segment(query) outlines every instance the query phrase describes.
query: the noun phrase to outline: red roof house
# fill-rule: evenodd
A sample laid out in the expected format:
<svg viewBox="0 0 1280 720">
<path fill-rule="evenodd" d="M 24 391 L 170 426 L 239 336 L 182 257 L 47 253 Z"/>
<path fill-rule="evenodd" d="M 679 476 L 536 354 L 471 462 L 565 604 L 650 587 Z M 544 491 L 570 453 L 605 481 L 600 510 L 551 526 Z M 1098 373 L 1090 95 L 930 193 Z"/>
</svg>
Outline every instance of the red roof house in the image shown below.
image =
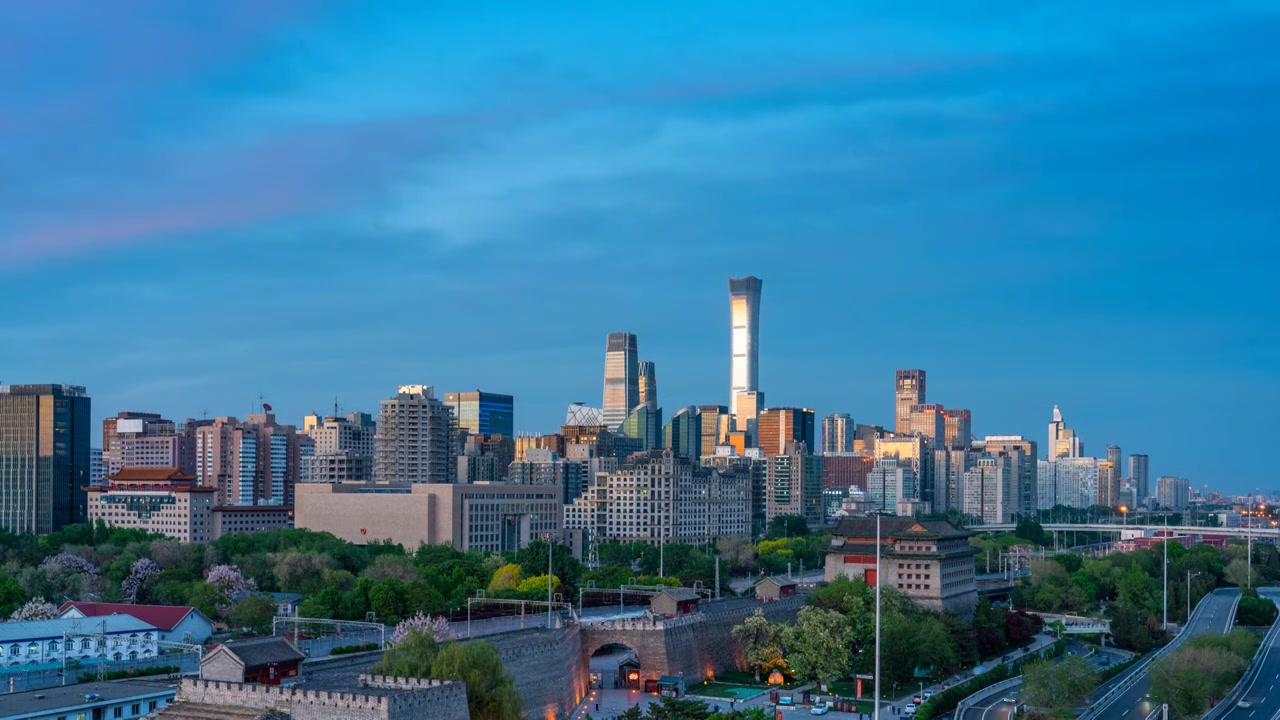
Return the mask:
<svg viewBox="0 0 1280 720">
<path fill-rule="evenodd" d="M 197 609 L 189 606 L 173 606 L 67 601 L 59 609 L 59 617 L 98 617 L 116 615 L 130 615 L 160 630 L 162 641 L 202 644 L 212 635 L 212 621 Z"/>
</svg>

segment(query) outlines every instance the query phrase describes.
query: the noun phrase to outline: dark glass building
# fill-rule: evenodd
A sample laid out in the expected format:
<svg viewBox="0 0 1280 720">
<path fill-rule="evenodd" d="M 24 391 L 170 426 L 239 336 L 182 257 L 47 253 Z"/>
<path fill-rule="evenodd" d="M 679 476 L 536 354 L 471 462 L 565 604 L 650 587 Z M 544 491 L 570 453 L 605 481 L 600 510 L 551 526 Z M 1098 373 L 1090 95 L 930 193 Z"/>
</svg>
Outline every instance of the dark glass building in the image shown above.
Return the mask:
<svg viewBox="0 0 1280 720">
<path fill-rule="evenodd" d="M 499 434 L 513 438 L 514 396 L 478 391 L 470 392 L 446 393 L 445 403 L 453 409 L 458 427 L 471 433 L 484 435 Z"/>
<path fill-rule="evenodd" d="M 72 523 L 83 522 L 86 516 L 86 494 L 83 488 L 90 483 L 90 400 L 84 387 L 64 385 L 0 385 L 0 529 L 18 533 L 48 534 Z"/>
</svg>

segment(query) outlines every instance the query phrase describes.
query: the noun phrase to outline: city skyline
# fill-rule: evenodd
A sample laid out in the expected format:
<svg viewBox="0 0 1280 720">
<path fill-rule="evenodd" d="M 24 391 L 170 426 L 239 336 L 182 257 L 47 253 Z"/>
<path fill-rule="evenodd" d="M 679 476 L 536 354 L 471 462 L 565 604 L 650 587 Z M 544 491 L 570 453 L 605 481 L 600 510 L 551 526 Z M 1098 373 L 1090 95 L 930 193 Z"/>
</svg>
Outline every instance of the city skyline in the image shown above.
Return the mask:
<svg viewBox="0 0 1280 720">
<path fill-rule="evenodd" d="M 1151 457 L 1150 480 L 1170 474 L 1239 494 L 1267 484 L 1241 456 L 1196 453 L 1192 430 L 1261 427 L 1280 393 L 1280 352 L 1265 259 L 1279 225 L 1268 188 L 1280 151 L 1274 139 L 1280 62 L 1269 50 L 1280 16 L 1257 3 L 1175 3 L 1123 12 L 1027 6 L 998 14 L 964 3 L 938 8 L 927 25 L 909 7 L 825 7 L 798 14 L 779 6 L 641 9 L 627 23 L 596 7 L 563 14 L 525 7 L 494 18 L 470 9 L 366 7 L 359 13 L 286 3 L 272 10 L 228 1 L 210 9 L 125 7 L 90 19 L 71 9 L 22 4 L 0 38 L 12 61 L 0 73 L 14 100 L 1 119 L 8 142 L 0 182 L 0 382 L 87 385 L 96 425 L 117 410 L 153 410 L 171 419 L 256 413 L 262 394 L 286 423 L 333 404 L 370 413 L 398 384 L 429 383 L 444 392 L 480 388 L 515 396 L 516 430 L 552 432 L 573 400 L 595 404 L 600 390 L 600 341 L 611 330 L 634 332 L 662 373 L 662 406 L 728 404 L 729 343 L 724 279 L 755 274 L 770 284 L 760 307 L 759 384 L 771 407 L 806 407 L 892 428 L 891 378 L 898 368 L 928 369 L 928 402 L 972 410 L 974 435 L 1017 434 L 1040 441 L 1054 403 L 1095 453 L 1111 443 Z"/>
</svg>

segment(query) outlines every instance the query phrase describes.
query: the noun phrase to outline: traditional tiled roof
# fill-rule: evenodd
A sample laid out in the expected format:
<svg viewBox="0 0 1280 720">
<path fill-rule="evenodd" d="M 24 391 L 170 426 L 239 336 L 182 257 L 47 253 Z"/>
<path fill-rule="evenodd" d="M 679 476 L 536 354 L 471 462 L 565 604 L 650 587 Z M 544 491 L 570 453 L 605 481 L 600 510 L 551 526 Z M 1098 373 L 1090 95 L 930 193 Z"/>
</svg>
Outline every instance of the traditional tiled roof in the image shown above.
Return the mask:
<svg viewBox="0 0 1280 720">
<path fill-rule="evenodd" d="M 943 520 L 917 520 L 913 518 L 882 517 L 880 521 L 880 532 L 882 539 L 901 537 L 946 539 L 971 537 L 973 533 L 956 527 Z M 834 535 L 862 539 L 874 539 L 876 535 L 876 517 L 847 517 L 841 520 L 834 531 Z"/>
<path fill-rule="evenodd" d="M 665 595 L 677 601 L 697 600 L 701 598 L 697 592 L 690 588 L 669 588 L 658 594 Z"/>
<path fill-rule="evenodd" d="M 776 586 L 780 588 L 792 586 L 796 586 L 797 582 L 795 580 L 777 576 L 767 576 L 755 585 L 759 585 L 767 581 L 773 582 Z"/>
<path fill-rule="evenodd" d="M 261 667 L 269 665 L 304 660 L 306 655 L 284 637 L 272 637 L 262 639 L 231 641 L 224 643 L 221 647 L 235 656 L 243 663 L 246 669 Z"/>
<path fill-rule="evenodd" d="M 195 477 L 182 472 L 179 468 L 159 468 L 125 467 L 107 479 L 117 482 L 186 482 L 195 481 Z"/>
</svg>

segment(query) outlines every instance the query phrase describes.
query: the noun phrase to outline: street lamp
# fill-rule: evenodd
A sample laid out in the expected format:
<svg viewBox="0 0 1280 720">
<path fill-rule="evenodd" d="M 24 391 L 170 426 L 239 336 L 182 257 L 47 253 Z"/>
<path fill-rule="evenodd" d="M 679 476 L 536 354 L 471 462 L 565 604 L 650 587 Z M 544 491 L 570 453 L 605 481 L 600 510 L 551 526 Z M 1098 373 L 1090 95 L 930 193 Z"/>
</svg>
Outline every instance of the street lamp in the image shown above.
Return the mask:
<svg viewBox="0 0 1280 720">
<path fill-rule="evenodd" d="M 1163 545 L 1163 553 L 1164 557 L 1163 570 L 1163 624 L 1162 629 L 1167 632 L 1168 620 L 1168 547 L 1169 540 L 1168 525 L 1168 515 L 1166 514 L 1164 519 L 1165 523 L 1165 529 Z"/>
<path fill-rule="evenodd" d="M 554 536 L 552 533 L 543 533 L 543 539 L 548 543 L 548 590 L 547 629 L 551 630 L 553 626 L 552 617 L 552 605 L 553 597 L 552 593 L 553 587 L 553 545 L 552 540 Z"/>
<path fill-rule="evenodd" d="M 1193 575 L 1189 568 L 1187 571 L 1187 588 L 1186 592 L 1187 596 L 1187 610 L 1186 621 L 1189 625 L 1189 621 L 1191 613 L 1191 580 L 1195 577 L 1200 576 L 1204 572 L 1197 572 Z"/>
<path fill-rule="evenodd" d="M 876 520 L 876 572 L 875 595 L 875 668 L 874 691 L 874 711 L 873 720 L 880 720 L 881 672 L 881 589 L 881 510 L 875 510 Z"/>
<path fill-rule="evenodd" d="M 1121 505 L 1119 508 L 1122 514 L 1122 527 L 1127 527 L 1127 513 L 1129 509 L 1127 505 Z"/>
</svg>

